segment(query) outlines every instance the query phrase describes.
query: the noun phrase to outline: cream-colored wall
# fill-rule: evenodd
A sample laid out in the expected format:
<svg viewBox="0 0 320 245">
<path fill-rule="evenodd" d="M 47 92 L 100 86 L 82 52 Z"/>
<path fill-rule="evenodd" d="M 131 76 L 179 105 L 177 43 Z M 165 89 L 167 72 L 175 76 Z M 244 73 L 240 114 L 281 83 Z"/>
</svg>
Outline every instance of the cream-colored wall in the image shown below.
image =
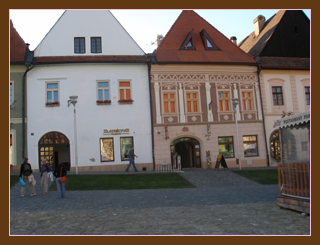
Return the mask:
<svg viewBox="0 0 320 245">
<path fill-rule="evenodd" d="M 281 71 L 273 70 L 262 70 L 260 74 L 261 87 L 265 120 L 266 135 L 270 162 L 271 164 L 270 143 L 270 136 L 274 130 L 273 125 L 274 121 L 282 117 L 283 111 L 287 113 L 290 111 L 295 114 L 306 111 L 310 110 L 310 106 L 306 105 L 304 86 L 311 86 L 310 79 L 310 72 L 301 70 L 279 70 Z M 273 106 L 271 86 L 283 86 L 284 106 Z"/>
</svg>

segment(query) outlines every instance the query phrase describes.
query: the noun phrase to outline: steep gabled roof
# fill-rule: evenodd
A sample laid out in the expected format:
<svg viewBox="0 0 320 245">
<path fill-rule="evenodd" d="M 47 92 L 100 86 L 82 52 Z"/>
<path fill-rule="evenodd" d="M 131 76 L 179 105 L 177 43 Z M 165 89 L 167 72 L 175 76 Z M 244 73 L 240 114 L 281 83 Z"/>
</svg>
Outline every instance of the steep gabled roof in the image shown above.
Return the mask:
<svg viewBox="0 0 320 245">
<path fill-rule="evenodd" d="M 24 64 L 25 53 L 26 49 L 26 45 L 24 41 L 19 34 L 15 28 L 14 28 L 12 20 L 10 18 L 10 63 L 15 64 Z"/>
<path fill-rule="evenodd" d="M 161 63 L 205 63 L 228 64 L 248 64 L 255 65 L 256 63 L 252 57 L 240 49 L 210 24 L 192 10 L 184 10 L 177 19 L 154 53 L 158 62 Z"/>
<path fill-rule="evenodd" d="M 242 50 L 255 57 L 259 55 L 263 69 L 264 68 L 281 68 L 304 69 L 308 69 L 310 66 L 310 21 L 301 10 L 281 10 L 267 20 L 257 37 L 254 31 L 242 41 L 238 45 Z"/>
</svg>

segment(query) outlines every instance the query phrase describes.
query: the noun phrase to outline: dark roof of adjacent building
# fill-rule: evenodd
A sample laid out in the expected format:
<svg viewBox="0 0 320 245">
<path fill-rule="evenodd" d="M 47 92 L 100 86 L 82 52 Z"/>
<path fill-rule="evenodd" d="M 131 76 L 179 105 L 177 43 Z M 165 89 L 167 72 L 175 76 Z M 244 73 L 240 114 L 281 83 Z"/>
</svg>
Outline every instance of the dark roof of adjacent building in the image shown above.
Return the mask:
<svg viewBox="0 0 320 245">
<path fill-rule="evenodd" d="M 74 63 L 146 63 L 150 60 L 149 59 L 146 55 L 137 56 L 131 55 L 120 55 L 122 56 L 116 55 L 99 55 L 95 56 L 58 56 L 36 57 L 35 59 L 35 63 L 36 65 L 47 64 L 53 64 Z"/>
<path fill-rule="evenodd" d="M 257 36 L 254 31 L 237 45 L 241 48 L 241 49 L 254 57 L 260 56 L 262 68 L 279 68 L 306 69 L 310 69 L 310 21 L 306 15 L 300 10 L 281 10 L 266 21 L 259 34 Z"/>
<path fill-rule="evenodd" d="M 12 20 L 10 18 L 10 63 L 13 64 L 24 64 L 25 53 L 26 49 L 26 45 L 24 41 L 19 34 L 15 28 L 14 28 Z"/>
<path fill-rule="evenodd" d="M 256 63 L 252 56 L 249 55 L 239 48 L 215 28 L 192 10 L 184 10 L 177 19 L 161 42 L 154 54 L 158 63 L 189 63 L 229 64 L 239 64 L 256 65 Z"/>
</svg>

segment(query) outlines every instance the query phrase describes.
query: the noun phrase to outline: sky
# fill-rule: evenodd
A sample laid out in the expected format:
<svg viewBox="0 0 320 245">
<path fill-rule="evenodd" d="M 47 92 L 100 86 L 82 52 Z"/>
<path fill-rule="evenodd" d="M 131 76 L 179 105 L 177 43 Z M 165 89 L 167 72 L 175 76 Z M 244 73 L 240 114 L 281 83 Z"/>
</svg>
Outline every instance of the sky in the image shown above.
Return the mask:
<svg viewBox="0 0 320 245">
<path fill-rule="evenodd" d="M 110 10 L 115 17 L 145 53 L 152 53 L 156 47 L 154 43 L 158 34 L 165 36 L 182 11 L 183 10 L 159 10 L 152 9 L 148 10 Z M 195 9 L 194 11 L 229 39 L 234 35 L 239 43 L 254 30 L 253 21 L 258 15 L 263 15 L 267 20 L 276 13 L 279 9 L 233 10 Z M 35 10 L 11 9 L 9 13 L 14 26 L 24 41 L 30 44 L 30 50 L 34 50 L 60 17 L 65 10 Z M 311 9 L 303 10 L 307 16 L 311 21 Z"/>
</svg>

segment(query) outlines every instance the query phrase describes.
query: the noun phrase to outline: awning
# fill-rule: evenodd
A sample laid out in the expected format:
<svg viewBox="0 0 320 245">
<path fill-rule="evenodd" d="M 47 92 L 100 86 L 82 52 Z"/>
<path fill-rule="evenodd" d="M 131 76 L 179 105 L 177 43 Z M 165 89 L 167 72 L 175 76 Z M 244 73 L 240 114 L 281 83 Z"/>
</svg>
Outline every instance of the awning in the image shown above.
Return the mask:
<svg viewBox="0 0 320 245">
<path fill-rule="evenodd" d="M 309 121 L 310 121 L 310 111 L 305 111 L 307 112 L 300 113 L 282 118 L 274 121 L 274 125 L 273 127 L 278 129 L 297 125 L 301 124 L 306 123 Z"/>
</svg>

